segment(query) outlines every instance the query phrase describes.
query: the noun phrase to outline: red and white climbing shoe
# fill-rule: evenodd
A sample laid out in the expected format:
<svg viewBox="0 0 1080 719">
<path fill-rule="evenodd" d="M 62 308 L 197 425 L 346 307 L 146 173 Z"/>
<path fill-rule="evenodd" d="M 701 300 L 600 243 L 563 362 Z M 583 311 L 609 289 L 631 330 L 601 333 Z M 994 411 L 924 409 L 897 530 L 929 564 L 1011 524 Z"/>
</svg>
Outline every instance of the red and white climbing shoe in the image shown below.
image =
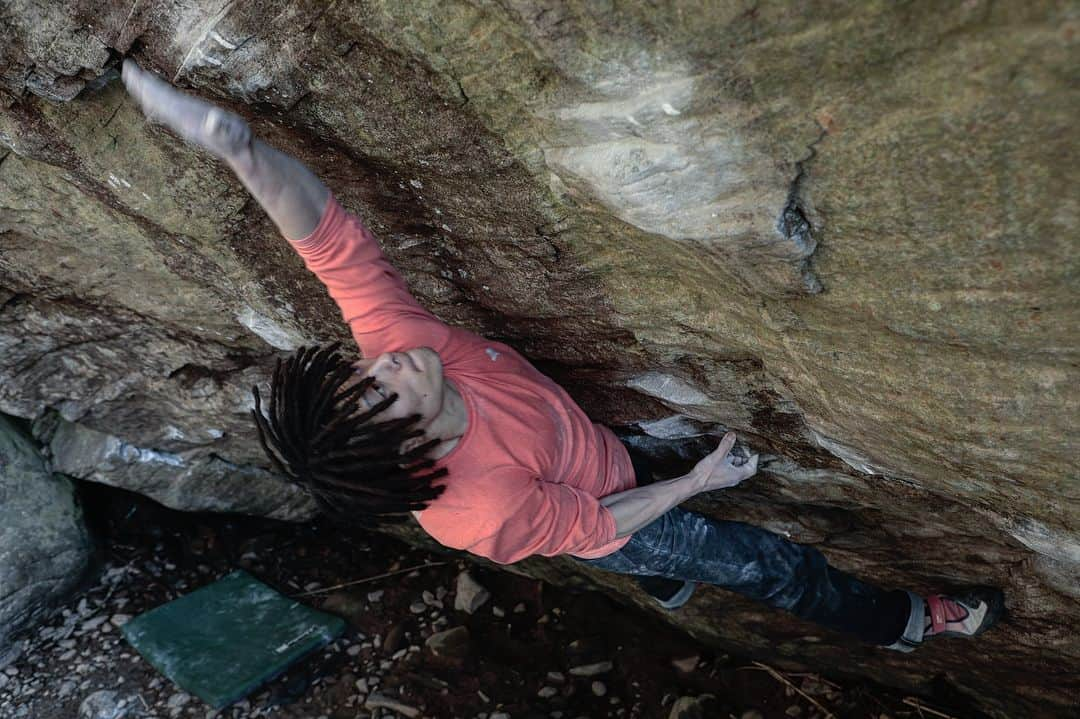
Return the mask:
<svg viewBox="0 0 1080 719">
<path fill-rule="evenodd" d="M 908 592 L 913 607 L 903 635 L 894 643 L 886 648 L 907 652 L 912 651 L 930 637 L 973 637 L 982 633 L 996 622 L 1004 610 L 1004 595 L 1000 589 L 989 587 L 974 587 L 954 595 L 930 595 L 925 598 Z"/>
</svg>

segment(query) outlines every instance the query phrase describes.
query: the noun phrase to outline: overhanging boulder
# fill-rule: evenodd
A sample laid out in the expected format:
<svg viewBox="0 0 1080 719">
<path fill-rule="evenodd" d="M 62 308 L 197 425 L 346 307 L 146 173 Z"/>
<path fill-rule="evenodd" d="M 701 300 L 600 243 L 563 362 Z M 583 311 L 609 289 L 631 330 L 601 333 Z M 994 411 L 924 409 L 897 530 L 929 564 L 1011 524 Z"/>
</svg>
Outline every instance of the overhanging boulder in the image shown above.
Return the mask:
<svg viewBox="0 0 1080 719">
<path fill-rule="evenodd" d="M 58 413 L 84 441 L 63 445 L 80 476 L 166 491 L 168 473 L 141 459 L 183 458 L 176 472 L 210 504 L 243 497 L 249 512 L 292 506 L 284 494 L 258 501 L 237 483 L 269 479 L 248 417 L 250 385 L 266 382 L 275 357 L 307 341 L 349 340 L 336 308 L 224 166 L 146 121 L 110 74 L 121 53 L 247 118 L 258 135 L 307 162 L 373 230 L 420 300 L 445 320 L 510 343 L 565 386 L 596 420 L 623 427 L 674 472 L 710 447 L 710 433 L 733 428 L 756 450 L 779 458 L 750 483 L 693 502 L 701 510 L 757 523 L 820 547 L 834 563 L 882 584 L 925 591 L 973 581 L 1004 586 L 1010 612 L 1004 624 L 977 642 L 928 645 L 914 659 L 860 647 L 719 592 L 706 592 L 670 619 L 703 638 L 771 659 L 862 674 L 913 690 L 948 682 L 995 714 L 1067 713 L 1080 691 L 1080 486 L 1077 481 L 1078 347 L 1076 162 L 1076 20 L 1057 4 L 968 2 L 923 12 L 908 4 L 800 6 L 790 4 L 576 3 L 563 1 L 356 3 L 7 2 L 0 12 L 8 43 L 0 48 L 0 396 L 0 410 L 32 420 Z M 564 582 L 572 565 L 538 560 L 522 568 Z M 590 579 L 639 599 L 615 576 Z"/>
</svg>

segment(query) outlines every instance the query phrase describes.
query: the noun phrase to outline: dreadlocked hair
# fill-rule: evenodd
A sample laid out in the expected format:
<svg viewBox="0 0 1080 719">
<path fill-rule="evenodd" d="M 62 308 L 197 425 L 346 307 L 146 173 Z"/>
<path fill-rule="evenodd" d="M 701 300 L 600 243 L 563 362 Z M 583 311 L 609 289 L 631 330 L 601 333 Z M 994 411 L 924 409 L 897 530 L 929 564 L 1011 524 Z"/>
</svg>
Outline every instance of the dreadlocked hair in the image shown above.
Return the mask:
<svg viewBox="0 0 1080 719">
<path fill-rule="evenodd" d="M 346 391 L 340 389 L 356 370 L 337 353 L 340 342 L 324 347 L 302 347 L 284 362 L 278 358 L 272 380 L 268 417 L 263 416 L 258 387 L 252 386 L 255 406 L 253 413 L 260 443 L 276 469 L 290 481 L 304 488 L 330 516 L 368 527 L 405 520 L 409 511 L 423 509 L 446 488 L 431 483 L 447 474 L 446 468 L 432 469 L 435 461 L 423 456 L 441 440 L 433 439 L 402 453 L 402 443 L 425 434 L 414 426 L 421 418 L 419 414 L 381 422 L 372 421 L 398 398 L 394 393 L 367 410 L 360 410 L 360 398 L 376 380 L 367 376 Z"/>
</svg>

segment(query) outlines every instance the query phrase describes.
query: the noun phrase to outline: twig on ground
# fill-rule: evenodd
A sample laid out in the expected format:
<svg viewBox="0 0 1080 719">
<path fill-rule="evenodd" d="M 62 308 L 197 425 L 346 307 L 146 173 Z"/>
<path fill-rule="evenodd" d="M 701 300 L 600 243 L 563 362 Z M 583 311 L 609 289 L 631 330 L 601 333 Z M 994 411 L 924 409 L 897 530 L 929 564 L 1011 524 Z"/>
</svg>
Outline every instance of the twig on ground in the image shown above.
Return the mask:
<svg viewBox="0 0 1080 719">
<path fill-rule="evenodd" d="M 906 697 L 902 700 L 903 703 L 913 707 L 920 712 L 925 711 L 944 719 L 956 719 L 956 717 L 934 709 L 923 704 L 916 697 Z"/>
<path fill-rule="evenodd" d="M 760 662 L 754 661 L 753 666 L 739 667 L 742 669 L 756 669 L 767 672 L 771 676 L 778 681 L 789 687 L 825 714 L 824 719 L 836 719 L 835 715 L 825 707 L 813 698 L 804 692 L 779 671 L 771 667 Z"/>
<path fill-rule="evenodd" d="M 433 562 L 401 569 L 365 578 L 328 587 L 321 588 L 293 595 L 294 598 L 308 596 L 369 582 L 374 581 L 396 575 L 410 572 L 416 570 L 439 566 L 444 566 L 448 562 Z"/>
<path fill-rule="evenodd" d="M 789 671 L 788 676 L 793 677 L 809 677 L 821 682 L 835 689 L 840 689 L 841 686 L 828 680 L 816 673 L 804 672 L 797 673 Z"/>
</svg>

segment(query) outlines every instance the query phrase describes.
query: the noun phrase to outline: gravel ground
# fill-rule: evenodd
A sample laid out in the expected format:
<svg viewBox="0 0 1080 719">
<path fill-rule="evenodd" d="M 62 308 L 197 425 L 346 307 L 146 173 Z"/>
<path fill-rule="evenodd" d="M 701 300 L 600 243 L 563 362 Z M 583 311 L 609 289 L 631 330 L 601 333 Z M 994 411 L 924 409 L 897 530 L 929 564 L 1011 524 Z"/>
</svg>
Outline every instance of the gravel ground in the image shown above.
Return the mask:
<svg viewBox="0 0 1080 719">
<path fill-rule="evenodd" d="M 19 657 L 0 670 L 0 718 L 50 719 L 245 718 L 350 719 L 361 717 L 459 717 L 472 719 L 709 717 L 757 719 L 836 716 L 881 719 L 936 716 L 930 707 L 916 708 L 902 695 L 866 685 L 845 685 L 821 676 L 774 674 L 764 665 L 711 651 L 660 623 L 591 592 L 575 594 L 507 573 L 482 570 L 456 559 L 421 552 L 379 534 L 349 533 L 321 522 L 303 526 L 222 515 L 194 515 L 169 511 L 140 497 L 115 490 L 87 488 L 83 497 L 103 544 L 103 570 L 94 582 L 21 642 Z M 224 576 L 239 567 L 283 593 L 349 620 L 345 635 L 234 705 L 219 712 L 175 686 L 136 653 L 117 630 L 130 618 Z M 945 716 L 975 716 L 951 709 Z"/>
</svg>

